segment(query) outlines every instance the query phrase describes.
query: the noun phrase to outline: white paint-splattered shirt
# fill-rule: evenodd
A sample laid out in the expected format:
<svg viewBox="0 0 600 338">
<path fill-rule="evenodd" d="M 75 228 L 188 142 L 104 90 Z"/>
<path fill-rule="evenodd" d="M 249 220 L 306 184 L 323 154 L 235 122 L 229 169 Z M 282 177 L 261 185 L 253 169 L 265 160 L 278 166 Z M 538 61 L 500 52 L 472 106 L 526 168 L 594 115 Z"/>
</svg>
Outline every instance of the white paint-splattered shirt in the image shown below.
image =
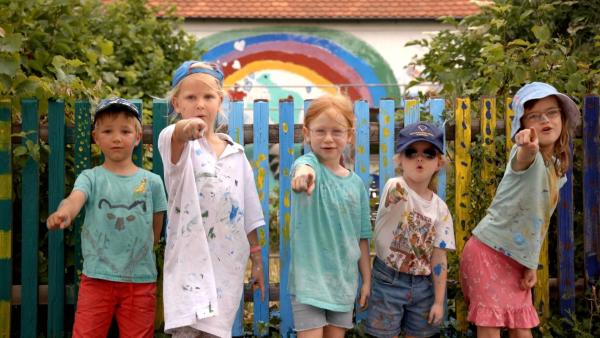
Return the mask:
<svg viewBox="0 0 600 338">
<path fill-rule="evenodd" d="M 387 181 L 382 194 L 375 225 L 375 246 L 377 256 L 390 267 L 398 271 L 415 275 L 431 275 L 431 257 L 434 247 L 450 250 L 455 249 L 455 242 L 452 217 L 446 204 L 438 195 L 434 193 L 431 200 L 426 200 L 420 196 L 408 186 L 402 177 L 396 177 Z M 402 191 L 398 192 L 402 199 L 397 203 L 385 207 L 385 202 L 392 188 L 396 187 L 398 181 Z"/>
<path fill-rule="evenodd" d="M 168 199 L 167 245 L 165 253 L 164 278 L 165 331 L 187 326 L 221 337 L 231 337 L 231 330 L 243 291 L 243 278 L 249 255 L 248 233 L 265 223 L 257 192 L 252 170 L 241 145 L 234 143 L 226 134 L 216 134 L 228 144 L 218 159 L 204 138 L 188 142 L 185 147 L 178 163 L 171 164 L 171 142 L 174 124 L 164 129 L 159 135 L 159 150 L 163 160 Z"/>
</svg>

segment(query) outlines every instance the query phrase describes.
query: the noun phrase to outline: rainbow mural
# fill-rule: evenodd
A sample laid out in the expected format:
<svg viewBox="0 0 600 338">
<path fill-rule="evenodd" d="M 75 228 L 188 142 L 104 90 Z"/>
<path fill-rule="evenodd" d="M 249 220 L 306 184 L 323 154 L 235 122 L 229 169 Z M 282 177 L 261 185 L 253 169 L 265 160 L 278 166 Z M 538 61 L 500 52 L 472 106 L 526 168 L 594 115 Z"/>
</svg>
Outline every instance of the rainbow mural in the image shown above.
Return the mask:
<svg viewBox="0 0 600 338">
<path fill-rule="evenodd" d="M 211 35 L 199 41 L 197 47 L 203 53 L 202 59 L 206 61 L 218 62 L 223 68 L 225 75 L 225 87 L 231 99 L 246 101 L 246 109 L 251 109 L 252 102 L 256 99 L 267 99 L 270 103 L 270 121 L 277 124 L 278 100 L 285 98 L 293 98 L 297 119 L 302 117 L 303 100 L 317 97 L 327 92 L 332 93 L 340 91 L 348 94 L 352 100 L 365 99 L 372 106 L 377 106 L 380 99 L 386 97 L 400 97 L 399 88 L 395 86 L 396 78 L 386 61 L 367 43 L 347 33 L 329 29 L 295 26 L 283 26 L 279 27 L 262 27 L 251 29 L 225 31 Z M 245 114 L 245 122 L 251 121 L 251 114 Z"/>
</svg>

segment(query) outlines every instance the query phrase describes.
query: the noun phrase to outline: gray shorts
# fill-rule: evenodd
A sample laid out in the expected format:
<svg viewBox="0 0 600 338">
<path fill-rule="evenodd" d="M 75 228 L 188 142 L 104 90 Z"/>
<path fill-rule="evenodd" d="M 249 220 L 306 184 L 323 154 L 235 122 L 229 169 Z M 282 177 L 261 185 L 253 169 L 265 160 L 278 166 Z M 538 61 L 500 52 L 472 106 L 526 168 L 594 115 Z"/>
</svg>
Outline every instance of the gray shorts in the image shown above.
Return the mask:
<svg viewBox="0 0 600 338">
<path fill-rule="evenodd" d="M 312 329 L 321 328 L 330 325 L 347 329 L 353 328 L 353 311 L 345 312 L 337 312 L 316 307 L 311 305 L 298 303 L 293 295 L 292 298 L 292 306 L 295 331 L 304 331 Z"/>
</svg>

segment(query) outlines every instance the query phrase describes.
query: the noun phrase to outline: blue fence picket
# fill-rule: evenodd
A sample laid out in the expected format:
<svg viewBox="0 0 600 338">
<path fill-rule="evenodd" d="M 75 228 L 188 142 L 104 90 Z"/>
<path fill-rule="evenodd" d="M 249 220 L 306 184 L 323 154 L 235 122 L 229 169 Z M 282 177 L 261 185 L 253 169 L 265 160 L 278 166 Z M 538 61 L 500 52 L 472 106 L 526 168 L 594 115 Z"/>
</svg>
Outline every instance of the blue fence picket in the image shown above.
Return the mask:
<svg viewBox="0 0 600 338">
<path fill-rule="evenodd" d="M 304 118 L 306 115 L 306 113 L 308 110 L 312 101 L 312 99 L 309 99 L 304 101 L 304 108 L 303 106 L 304 112 Z M 311 149 L 309 144 L 305 143 L 304 144 L 303 146 L 304 154 L 311 152 Z"/>
<path fill-rule="evenodd" d="M 440 127 L 444 134 L 444 151 L 446 151 L 446 145 L 445 122 L 443 116 L 445 100 L 437 98 L 439 99 L 431 99 L 429 103 L 430 114 L 432 115 L 433 121 L 436 125 Z M 444 201 L 446 197 L 446 169 L 442 168 L 439 172 L 438 177 L 438 189 L 437 193 L 439 197 Z"/>
<path fill-rule="evenodd" d="M 584 166 L 583 171 L 583 188 L 584 230 L 584 261 L 588 286 L 594 286 L 600 276 L 600 216 L 598 210 L 600 203 L 600 166 L 600 143 L 599 139 L 600 133 L 599 121 L 600 107 L 600 97 L 596 96 L 589 96 L 584 98 L 583 135 Z"/>
<path fill-rule="evenodd" d="M 32 151 L 39 146 L 38 136 L 39 132 L 39 123 L 38 102 L 34 99 L 27 99 L 22 101 L 22 124 L 23 130 L 26 134 L 22 142 L 28 149 L 28 158 L 22 173 L 22 226 L 21 241 L 22 245 L 21 264 L 21 337 L 37 337 L 38 291 L 38 249 L 39 227 L 39 185 L 39 159 L 34 158 Z"/>
<path fill-rule="evenodd" d="M 371 181 L 370 170 L 370 134 L 369 111 L 368 101 L 364 100 L 359 100 L 355 102 L 354 111 L 356 117 L 355 162 L 355 171 L 362 180 L 368 190 Z"/>
<path fill-rule="evenodd" d="M 264 336 L 268 334 L 269 314 L 269 240 L 269 192 L 268 157 L 269 135 L 268 131 L 269 123 L 269 103 L 265 100 L 256 100 L 254 103 L 254 133 L 253 137 L 254 147 L 253 166 L 256 183 L 265 221 L 265 225 L 259 231 L 259 240 L 262 247 L 263 270 L 265 285 L 265 290 L 264 299 L 261 299 L 260 291 L 254 291 L 254 334 L 258 336 Z"/>
<path fill-rule="evenodd" d="M 379 117 L 379 142 L 380 146 L 379 157 L 379 191 L 382 192 L 386 182 L 391 178 L 395 176 L 395 173 L 392 159 L 395 151 L 394 142 L 394 134 L 395 136 L 394 125 L 395 105 L 394 100 L 380 100 Z"/>
<path fill-rule="evenodd" d="M 65 337 L 64 324 L 64 316 L 65 292 L 64 271 L 65 267 L 64 262 L 64 231 L 50 231 L 48 235 L 49 239 L 48 252 L 48 322 L 47 329 L 48 337 Z M 51 150 L 50 154 L 48 171 L 49 187 L 48 203 L 49 213 L 54 212 L 65 195 L 65 117 L 64 110 L 65 106 L 63 101 L 53 101 L 49 103 L 48 118 L 48 142 Z"/>
<path fill-rule="evenodd" d="M 244 136 L 243 121 L 244 105 L 244 101 L 231 101 L 230 104 L 228 119 L 228 133 L 234 141 L 244 146 Z M 232 330 L 232 336 L 241 336 L 244 334 L 243 330 L 244 296 L 242 295 L 240 302 L 240 307 L 236 315 Z"/>
<path fill-rule="evenodd" d="M 357 100 L 354 105 L 354 113 L 356 118 L 355 135 L 355 157 L 354 170 L 361 179 L 368 192 L 371 181 L 370 170 L 370 134 L 369 111 L 368 101 L 364 100 Z M 367 311 L 362 311 L 358 302 L 355 305 L 356 317 L 355 315 L 356 324 L 366 319 L 368 314 Z M 359 285 L 358 290 L 360 291 L 362 280 L 359 274 Z M 360 292 L 357 292 L 357 297 L 360 296 Z"/>
<path fill-rule="evenodd" d="M 290 100 L 280 101 L 279 128 L 279 153 L 280 157 L 279 178 L 279 234 L 280 274 L 280 292 L 279 296 L 280 304 L 280 333 L 282 337 L 291 337 L 293 334 L 293 319 L 290 295 L 288 291 L 288 276 L 290 264 L 291 197 L 291 170 L 294 159 L 294 108 L 293 101 Z"/>
<path fill-rule="evenodd" d="M 420 105 L 419 100 L 409 99 L 410 100 L 405 100 L 404 105 L 404 125 L 406 125 L 414 123 L 420 121 Z"/>
</svg>

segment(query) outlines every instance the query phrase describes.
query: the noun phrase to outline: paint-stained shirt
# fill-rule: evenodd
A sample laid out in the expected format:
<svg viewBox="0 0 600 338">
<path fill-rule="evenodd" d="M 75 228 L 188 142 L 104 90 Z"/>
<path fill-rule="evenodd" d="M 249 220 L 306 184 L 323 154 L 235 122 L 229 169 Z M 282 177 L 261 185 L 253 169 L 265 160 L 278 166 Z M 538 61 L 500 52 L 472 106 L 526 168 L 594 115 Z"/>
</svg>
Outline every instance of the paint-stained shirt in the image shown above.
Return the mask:
<svg viewBox="0 0 600 338">
<path fill-rule="evenodd" d="M 174 164 L 170 161 L 171 155 L 171 142 L 174 124 L 164 129 L 159 136 L 159 150 L 163 160 L 169 202 L 164 274 L 165 330 L 169 332 L 175 328 L 187 326 L 221 337 L 230 337 L 233 324 L 243 291 L 243 280 L 249 256 L 249 245 L 247 234 L 265 223 L 252 170 L 241 145 L 235 143 L 226 134 L 216 134 L 228 144 L 218 159 L 204 138 L 187 142 L 178 162 Z"/>
<path fill-rule="evenodd" d="M 359 275 L 358 264 L 360 256 L 359 240 L 371 238 L 370 208 L 367 191 L 362 181 L 356 173 L 350 171 L 348 176 L 338 176 L 321 164 L 312 152 L 298 158 L 293 165 L 293 170 L 302 165 L 308 165 L 316 171 L 315 189 L 309 197 L 306 193 L 293 193 L 291 211 L 291 260 L 289 278 L 289 290 L 298 302 L 333 311 L 344 312 L 352 310 L 356 296 Z"/>
<path fill-rule="evenodd" d="M 100 165 L 83 171 L 76 179 L 74 189 L 82 192 L 86 195 L 84 224 L 82 228 L 81 239 L 83 262 L 83 273 L 89 277 L 113 281 L 146 283 L 156 281 L 157 275 L 156 264 L 153 249 L 154 238 L 153 227 L 153 213 L 166 211 L 167 205 L 164 187 L 160 176 L 140 168 L 134 174 L 126 176 L 114 174 Z"/>
<path fill-rule="evenodd" d="M 537 269 L 541 247 L 546 235 L 550 220 L 558 201 L 558 192 L 566 181 L 566 177 L 558 177 L 552 160 L 547 166 L 539 151 L 530 167 L 522 171 L 516 171 L 512 169 L 512 163 L 516 160 L 517 146 L 515 145 L 511 151 L 510 158 L 503 177 L 497 189 L 496 194 L 484 217 L 472 232 L 481 242 L 511 258 L 530 269 Z"/>
<path fill-rule="evenodd" d="M 377 256 L 387 265 L 394 270 L 414 275 L 430 275 L 432 271 L 431 258 L 434 247 L 449 250 L 455 250 L 455 242 L 452 217 L 445 202 L 434 192 L 430 200 L 425 199 L 410 188 L 402 177 L 396 177 L 387 181 L 382 194 L 375 225 L 375 247 Z M 394 193 L 400 200 L 396 203 L 390 203 L 386 208 L 385 203 L 390 193 Z M 400 191 L 396 187 L 398 182 L 400 186 Z"/>
</svg>

